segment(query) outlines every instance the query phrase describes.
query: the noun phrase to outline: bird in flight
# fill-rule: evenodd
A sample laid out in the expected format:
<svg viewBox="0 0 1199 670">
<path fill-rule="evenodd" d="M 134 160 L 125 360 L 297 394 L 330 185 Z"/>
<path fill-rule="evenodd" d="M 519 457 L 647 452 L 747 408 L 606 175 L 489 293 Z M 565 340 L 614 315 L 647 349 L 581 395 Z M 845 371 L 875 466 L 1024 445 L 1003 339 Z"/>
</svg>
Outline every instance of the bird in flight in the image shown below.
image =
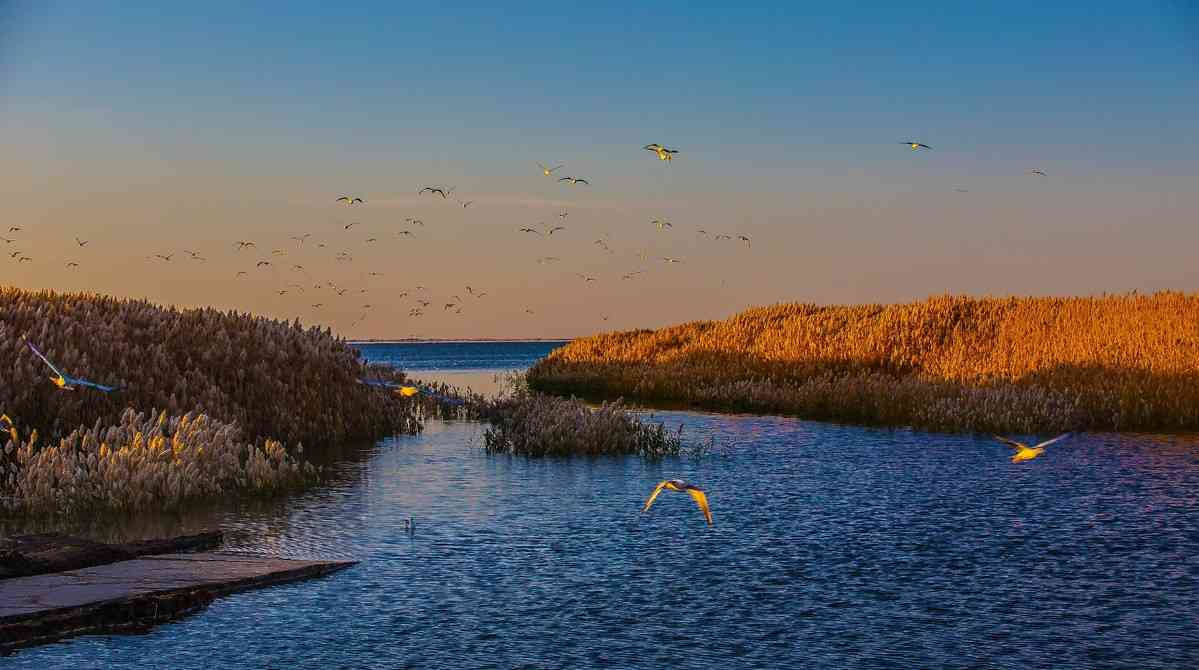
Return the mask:
<svg viewBox="0 0 1199 670">
<path fill-rule="evenodd" d="M 731 240 L 733 236 L 726 234 L 718 234 L 714 236 L 714 240 L 720 241 L 723 240 Z"/>
<path fill-rule="evenodd" d="M 680 263 L 684 262 L 680 259 L 670 257 L 663 257 L 660 259 L 667 263 L 673 264 L 674 263 Z"/>
<path fill-rule="evenodd" d="M 541 231 L 535 229 L 530 227 L 523 227 L 519 229 L 519 232 L 524 232 L 542 235 Z"/>
<path fill-rule="evenodd" d="M 76 387 L 81 386 L 91 387 L 106 393 L 118 390 L 119 387 L 105 385 L 78 378 L 68 376 L 63 373 L 46 358 L 32 343 L 26 340 L 26 343 L 31 350 L 36 355 L 54 372 L 54 376 L 50 378 L 60 390 L 76 390 Z"/>
<path fill-rule="evenodd" d="M 33 259 L 30 257 L 22 255 L 19 259 L 18 257 L 18 263 L 27 262 L 32 262 Z"/>
<path fill-rule="evenodd" d="M 249 274 L 245 271 L 238 271 L 235 276 L 235 278 L 239 278 L 243 276 L 247 276 Z"/>
<path fill-rule="evenodd" d="M 556 226 L 547 230 L 546 236 L 552 236 L 556 231 L 566 230 L 565 226 Z"/>
<path fill-rule="evenodd" d="M 260 267 L 269 266 L 271 265 L 271 261 L 261 260 L 256 263 L 256 267 Z"/>
<path fill-rule="evenodd" d="M 15 251 L 10 253 L 10 258 L 17 258 L 22 255 L 23 252 L 19 251 Z"/>
<path fill-rule="evenodd" d="M 663 481 L 656 486 L 644 505 L 642 512 L 648 512 L 656 498 L 663 490 L 667 490 L 688 493 L 702 512 L 708 524 L 713 526 L 713 521 L 709 505 L 705 494 L 703 490 L 682 480 L 673 479 Z"/>
<path fill-rule="evenodd" d="M 359 222 L 353 222 L 343 226 L 344 231 L 345 230 L 350 230 L 353 226 L 360 225 Z"/>
<path fill-rule="evenodd" d="M 569 212 L 564 210 L 564 211 L 559 214 L 558 213 L 559 218 L 565 219 L 569 214 Z"/>
<path fill-rule="evenodd" d="M 204 261 L 205 259 L 196 252 L 191 250 L 186 250 L 185 248 L 184 252 L 186 253 L 194 260 Z"/>
<path fill-rule="evenodd" d="M 597 278 L 592 276 L 587 275 L 582 273 L 576 273 L 576 276 L 580 277 L 584 282 L 592 282 L 597 280 Z"/>
<path fill-rule="evenodd" d="M 306 239 L 310 237 L 311 233 L 307 233 L 302 235 L 290 237 L 290 239 L 298 241 L 298 246 L 302 246 Z"/>
<path fill-rule="evenodd" d="M 84 247 L 88 244 L 89 240 L 81 240 L 80 238 L 76 237 L 74 239 L 79 247 Z"/>
<path fill-rule="evenodd" d="M 8 233 L 14 232 L 18 232 L 22 230 L 22 228 L 18 226 L 13 226 L 8 229 Z"/>
<path fill-rule="evenodd" d="M 337 199 L 337 202 L 341 202 L 346 204 L 348 206 L 359 204 L 363 204 L 364 200 L 360 197 L 342 196 Z"/>
<path fill-rule="evenodd" d="M 170 262 L 175 254 L 173 252 L 169 254 L 155 254 L 154 257 L 162 260 L 165 262 Z"/>
<path fill-rule="evenodd" d="M 250 241 L 239 241 L 236 243 L 237 247 L 237 252 L 245 248 L 254 247 L 256 246 L 254 242 Z"/>
<path fill-rule="evenodd" d="M 905 144 L 911 148 L 911 150 L 916 151 L 920 149 L 931 149 L 931 147 L 925 144 L 919 142 L 911 141 L 905 141 L 900 144 Z"/>
<path fill-rule="evenodd" d="M 589 182 L 583 178 L 571 177 L 563 177 L 558 179 L 559 182 L 568 181 L 573 185 L 582 184 L 589 185 Z"/>
<path fill-rule="evenodd" d="M 1039 169 L 1033 169 L 1028 171 L 1028 174 L 1037 175 L 1044 177 L 1048 176 L 1047 175 L 1046 173 Z"/>
<path fill-rule="evenodd" d="M 379 277 L 383 276 L 383 273 L 371 271 L 368 276 L 373 277 Z"/>
<path fill-rule="evenodd" d="M 0 240 L 4 241 L 6 243 L 10 244 L 16 241 L 15 239 L 12 239 L 0 237 Z"/>
<path fill-rule="evenodd" d="M 737 238 L 738 239 L 746 243 L 747 247 L 752 246 L 751 241 L 749 237 L 745 235 L 738 235 Z"/>
<path fill-rule="evenodd" d="M 459 203 L 464 209 L 466 208 L 474 202 L 473 200 L 469 201 L 459 201 Z"/>
<path fill-rule="evenodd" d="M 428 192 L 432 194 L 440 194 L 443 199 L 448 199 L 448 192 L 452 192 L 453 188 L 448 189 L 448 190 L 441 187 L 433 187 L 425 186 L 417 194 L 423 194 L 424 192 Z"/>
<path fill-rule="evenodd" d="M 73 261 L 66 264 L 66 268 L 71 269 L 80 267 L 78 263 Z"/>
<path fill-rule="evenodd" d="M 655 219 L 651 221 L 660 231 L 666 228 L 672 228 L 672 224 L 668 221 L 659 219 Z"/>
<path fill-rule="evenodd" d="M 365 240 L 365 243 L 372 243 L 377 242 L 377 238 L 372 237 Z"/>
<path fill-rule="evenodd" d="M 1016 449 L 1016 453 L 1011 457 L 1011 463 L 1016 463 L 1033 459 L 1041 455 L 1044 451 L 1046 447 L 1063 439 L 1071 435 L 1067 433 L 1030 447 L 1026 444 L 996 435 L 994 437 L 998 440 Z"/>
<path fill-rule="evenodd" d="M 411 231 L 403 230 L 397 232 L 397 236 L 408 236 L 410 237 L 414 235 Z"/>
<path fill-rule="evenodd" d="M 286 290 L 279 290 L 278 289 L 277 294 L 281 296 L 287 294 L 288 291 Z"/>
<path fill-rule="evenodd" d="M 660 160 L 665 161 L 670 161 L 673 159 L 673 155 L 679 152 L 676 150 L 670 149 L 659 144 L 652 144 L 644 145 L 643 149 L 655 152 Z"/>
<path fill-rule="evenodd" d="M 643 273 L 643 271 L 635 271 L 622 275 L 622 280 L 628 280 L 632 279 L 636 276 Z"/>
<path fill-rule="evenodd" d="M 544 176 L 552 176 L 552 173 L 564 166 L 560 164 L 552 168 L 550 168 L 545 165 L 538 162 L 539 167 L 542 169 Z"/>
</svg>

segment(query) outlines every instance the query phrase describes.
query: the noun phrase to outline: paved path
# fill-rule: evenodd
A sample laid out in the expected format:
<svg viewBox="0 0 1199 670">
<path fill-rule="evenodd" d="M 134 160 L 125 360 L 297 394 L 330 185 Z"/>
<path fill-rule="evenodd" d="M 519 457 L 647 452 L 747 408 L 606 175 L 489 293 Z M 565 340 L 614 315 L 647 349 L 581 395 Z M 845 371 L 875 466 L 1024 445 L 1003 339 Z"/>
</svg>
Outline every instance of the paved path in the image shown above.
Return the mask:
<svg viewBox="0 0 1199 670">
<path fill-rule="evenodd" d="M 215 596 L 280 583 L 319 576 L 351 566 L 355 562 L 292 560 L 214 552 L 157 555 L 71 571 L 17 578 L 0 581 L 0 649 L 36 644 L 77 634 L 147 625 L 201 608 Z"/>
</svg>

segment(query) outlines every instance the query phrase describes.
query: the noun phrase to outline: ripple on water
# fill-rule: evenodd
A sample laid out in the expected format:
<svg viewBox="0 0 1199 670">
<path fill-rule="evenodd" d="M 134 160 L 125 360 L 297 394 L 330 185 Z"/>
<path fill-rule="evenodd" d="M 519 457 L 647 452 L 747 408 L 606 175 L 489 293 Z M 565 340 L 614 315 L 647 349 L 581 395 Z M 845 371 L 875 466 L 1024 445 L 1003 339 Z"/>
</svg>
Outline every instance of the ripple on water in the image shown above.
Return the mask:
<svg viewBox="0 0 1199 670">
<path fill-rule="evenodd" d="M 188 619 L 134 637 L 89 637 L 22 652 L 4 661 L 13 668 L 99 667 L 130 668 L 159 664 L 177 668 L 479 667 L 657 667 L 685 657 L 688 665 L 721 667 L 1180 668 L 1199 658 L 1199 551 L 1197 442 L 1148 436 L 1080 435 L 1030 464 L 1010 465 L 1006 448 L 987 439 L 812 423 L 789 419 L 657 412 L 672 427 L 685 423 L 685 435 L 732 446 L 702 460 L 534 460 L 486 456 L 477 449 L 480 426 L 469 422 L 432 424 L 424 435 L 389 439 L 339 464 L 333 484 L 282 503 L 230 509 L 215 515 L 237 549 L 270 554 L 361 558 L 361 565 L 327 579 L 235 595 Z M 687 496 L 666 492 L 645 516 L 639 507 L 657 480 L 677 475 L 707 488 L 717 524 L 710 529 Z M 411 516 L 418 524 L 413 536 L 402 525 Z"/>
</svg>

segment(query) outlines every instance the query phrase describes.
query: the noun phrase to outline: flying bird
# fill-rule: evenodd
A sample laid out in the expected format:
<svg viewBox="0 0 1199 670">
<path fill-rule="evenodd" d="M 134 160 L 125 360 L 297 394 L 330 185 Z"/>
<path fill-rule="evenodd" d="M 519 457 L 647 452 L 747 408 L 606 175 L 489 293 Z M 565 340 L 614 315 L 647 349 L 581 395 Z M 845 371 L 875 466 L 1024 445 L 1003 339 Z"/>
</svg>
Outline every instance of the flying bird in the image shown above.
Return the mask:
<svg viewBox="0 0 1199 670">
<path fill-rule="evenodd" d="M 676 150 L 670 149 L 656 143 L 652 144 L 644 145 L 643 149 L 655 152 L 660 160 L 665 161 L 670 161 L 673 159 L 673 155 L 679 152 Z"/>
<path fill-rule="evenodd" d="M 1011 457 L 1011 463 L 1016 463 L 1033 459 L 1041 455 L 1044 451 L 1046 447 L 1063 439 L 1071 435 L 1067 433 L 1030 447 L 1026 444 L 996 435 L 994 437 L 998 440 L 1016 449 L 1016 453 Z"/>
<path fill-rule="evenodd" d="M 552 168 L 550 168 L 538 162 L 539 167 L 542 169 L 544 176 L 552 176 L 552 173 L 559 169 L 563 167 L 562 163 Z"/>
<path fill-rule="evenodd" d="M 79 263 L 71 261 L 66 264 L 66 268 L 70 269 L 79 267 Z"/>
<path fill-rule="evenodd" d="M 359 222 L 353 222 L 343 226 L 344 231 L 345 230 L 350 230 L 353 226 L 360 225 Z"/>
<path fill-rule="evenodd" d="M 582 184 L 589 185 L 589 183 L 586 179 L 582 178 L 570 177 L 563 177 L 558 179 L 559 182 L 565 181 L 569 181 L 573 185 Z"/>
<path fill-rule="evenodd" d="M 0 240 L 4 241 L 6 243 L 10 244 L 16 241 L 14 240 L 16 239 L 12 239 L 0 237 Z"/>
<path fill-rule="evenodd" d="M 377 241 L 377 238 L 372 237 L 365 240 L 365 243 L 373 243 Z"/>
<path fill-rule="evenodd" d="M 248 275 L 249 274 L 245 271 L 238 271 L 235 276 L 235 278 L 237 278 Z"/>
<path fill-rule="evenodd" d="M 154 257 L 162 260 L 165 262 L 170 262 L 175 254 L 173 252 L 169 254 L 155 254 Z"/>
<path fill-rule="evenodd" d="M 18 226 L 13 226 L 8 229 L 8 233 L 14 232 L 18 232 L 22 230 L 22 228 Z"/>
<path fill-rule="evenodd" d="M 344 203 L 348 206 L 359 204 L 363 204 L 364 200 L 360 197 L 342 196 L 335 201 Z"/>
<path fill-rule="evenodd" d="M 673 264 L 674 263 L 680 263 L 684 262 L 680 259 L 670 257 L 663 257 L 660 259 L 667 263 Z"/>
<path fill-rule="evenodd" d="M 76 237 L 74 239 L 79 247 L 84 247 L 88 244 L 89 240 L 81 240 L 80 238 Z"/>
<path fill-rule="evenodd" d="M 237 248 L 237 252 L 245 248 L 254 247 L 256 246 L 254 242 L 250 241 L 238 241 L 236 244 Z"/>
<path fill-rule="evenodd" d="M 440 194 L 443 199 L 447 199 L 448 195 L 446 190 L 440 187 L 430 187 L 426 186 L 419 191 L 418 194 L 423 194 L 424 192 L 428 192 L 431 194 Z"/>
<path fill-rule="evenodd" d="M 1048 176 L 1047 175 L 1046 173 L 1039 169 L 1033 169 L 1028 171 L 1028 174 L 1037 175 L 1044 177 Z"/>
<path fill-rule="evenodd" d="M 656 498 L 663 490 L 667 490 L 688 493 L 702 512 L 708 524 L 713 526 L 713 521 L 709 505 L 705 494 L 703 490 L 682 480 L 673 479 L 663 481 L 657 485 L 645 503 L 642 512 L 648 512 Z"/>
<path fill-rule="evenodd" d="M 671 223 L 665 220 L 657 219 L 650 221 L 660 230 L 673 227 Z"/>
<path fill-rule="evenodd" d="M 81 386 L 91 387 L 106 393 L 118 390 L 119 387 L 111 386 L 100 384 L 83 379 L 68 376 L 63 373 L 46 358 L 32 343 L 26 340 L 26 343 L 31 350 L 36 355 L 54 372 L 54 376 L 50 377 L 57 387 L 62 390 L 72 391 Z"/>
<path fill-rule="evenodd" d="M 469 201 L 459 201 L 459 202 L 464 209 L 466 208 L 474 202 L 473 200 Z"/>
<path fill-rule="evenodd" d="M 552 236 L 556 231 L 566 230 L 565 226 L 556 226 L 549 229 L 546 234 L 548 236 Z"/>
<path fill-rule="evenodd" d="M 19 259 L 18 257 L 18 263 L 27 262 L 32 262 L 33 259 L 30 257 L 22 255 Z"/>
<path fill-rule="evenodd" d="M 738 239 L 745 242 L 747 246 L 752 246 L 751 241 L 749 237 L 745 235 L 738 235 L 737 238 Z"/>
<path fill-rule="evenodd" d="M 542 235 L 541 231 L 528 227 L 523 227 L 519 229 L 519 232 L 524 232 L 537 234 Z"/>
<path fill-rule="evenodd" d="M 931 149 L 931 147 L 925 144 L 919 142 L 911 141 L 905 141 L 900 144 L 905 144 L 911 148 L 911 150 L 916 151 L 920 149 Z"/>
<path fill-rule="evenodd" d="M 306 239 L 311 236 L 311 233 L 307 233 L 302 235 L 289 237 L 289 239 L 295 240 L 298 242 L 298 246 L 302 246 Z"/>
<path fill-rule="evenodd" d="M 271 265 L 271 261 L 261 260 L 256 263 L 256 267 L 260 267 L 269 266 Z"/>
</svg>

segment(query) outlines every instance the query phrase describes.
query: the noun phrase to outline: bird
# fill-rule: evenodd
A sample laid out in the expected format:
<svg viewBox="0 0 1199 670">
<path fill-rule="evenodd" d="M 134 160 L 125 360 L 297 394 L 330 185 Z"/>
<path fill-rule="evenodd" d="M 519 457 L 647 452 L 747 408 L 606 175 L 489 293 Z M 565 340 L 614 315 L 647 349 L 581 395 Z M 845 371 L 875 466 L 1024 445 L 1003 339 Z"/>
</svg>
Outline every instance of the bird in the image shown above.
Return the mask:
<svg viewBox="0 0 1199 670">
<path fill-rule="evenodd" d="M 277 294 L 281 296 L 287 294 L 288 291 L 286 290 L 279 290 L 278 289 Z"/>
<path fill-rule="evenodd" d="M 539 167 L 542 169 L 544 176 L 552 176 L 552 173 L 559 169 L 563 167 L 562 163 L 552 168 L 550 168 L 538 162 Z"/>
<path fill-rule="evenodd" d="M 369 275 L 371 277 L 379 277 L 384 276 L 383 273 L 379 272 L 370 272 Z"/>
<path fill-rule="evenodd" d="M 188 254 L 193 260 L 197 260 L 202 261 L 207 260 L 202 257 L 197 252 L 190 250 L 184 250 L 184 252 Z"/>
<path fill-rule="evenodd" d="M 79 386 L 84 386 L 94 388 L 105 393 L 116 391 L 119 387 L 105 385 L 78 378 L 71 377 L 64 374 L 47 359 L 30 341 L 26 340 L 26 343 L 31 350 L 36 355 L 54 372 L 54 376 L 49 377 L 59 389 L 73 391 Z"/>
<path fill-rule="evenodd" d="M 622 280 L 629 280 L 642 273 L 642 271 L 637 271 L 628 273 L 622 275 Z"/>
<path fill-rule="evenodd" d="M 733 236 L 726 234 L 718 234 L 714 236 L 714 240 L 718 241 L 723 240 L 731 240 Z"/>
<path fill-rule="evenodd" d="M 260 267 L 269 266 L 271 265 L 271 261 L 261 260 L 256 263 L 256 267 Z"/>
<path fill-rule="evenodd" d="M 27 262 L 32 262 L 33 259 L 30 257 L 22 255 L 19 259 L 18 257 L 18 263 Z"/>
<path fill-rule="evenodd" d="M 353 226 L 360 225 L 359 222 L 353 222 L 343 226 L 344 231 L 345 230 L 350 230 Z"/>
<path fill-rule="evenodd" d="M 170 262 L 175 254 L 173 252 L 169 254 L 155 254 L 154 257 L 162 260 L 165 262 Z"/>
<path fill-rule="evenodd" d="M 572 177 L 563 177 L 558 179 L 559 182 L 565 181 L 569 181 L 573 185 L 582 184 L 589 185 L 589 183 L 586 179 L 582 178 Z"/>
<path fill-rule="evenodd" d="M 663 257 L 660 259 L 667 263 L 681 263 L 684 262 L 680 259 L 671 257 Z"/>
<path fill-rule="evenodd" d="M 310 237 L 311 233 L 307 233 L 302 235 L 289 237 L 289 239 L 295 240 L 298 242 L 298 246 L 302 246 L 306 239 Z"/>
<path fill-rule="evenodd" d="M 66 264 L 66 268 L 70 269 L 79 267 L 79 263 L 71 261 Z"/>
<path fill-rule="evenodd" d="M 752 246 L 751 241 L 749 237 L 745 235 L 739 235 L 736 237 L 740 240 L 745 242 L 747 246 Z"/>
<path fill-rule="evenodd" d="M 439 187 L 432 187 L 426 186 L 421 189 L 417 194 L 423 194 L 424 192 L 428 192 L 432 194 L 440 194 L 443 199 L 445 199 L 448 197 L 448 193 L 446 189 Z M 449 190 L 452 191 L 452 188 Z"/>
<path fill-rule="evenodd" d="M 1041 455 L 1044 451 L 1046 447 L 1063 439 L 1069 436 L 1071 433 L 1065 433 L 1054 438 L 1040 443 L 1032 447 L 1030 447 L 1026 444 L 1006 438 L 995 434 L 994 438 L 1016 449 L 1016 453 L 1011 458 L 1011 463 L 1016 463 L 1033 459 Z"/>
<path fill-rule="evenodd" d="M 569 211 L 564 211 L 560 213 L 559 212 L 558 217 L 564 219 L 569 215 Z"/>
<path fill-rule="evenodd" d="M 576 276 L 580 277 L 584 282 L 589 282 L 596 281 L 598 278 L 581 273 L 576 273 Z"/>
<path fill-rule="evenodd" d="M 363 204 L 364 200 L 360 197 L 342 196 L 335 201 L 345 203 L 348 207 L 356 204 Z"/>
<path fill-rule="evenodd" d="M 609 316 L 605 314 L 601 313 L 600 315 L 602 320 L 604 321 L 608 321 L 609 320 Z"/>
<path fill-rule="evenodd" d="M 931 149 L 931 147 L 925 144 L 919 142 L 911 141 L 905 141 L 900 143 L 907 145 L 914 151 L 921 149 Z"/>
<path fill-rule="evenodd" d="M 1 240 L 6 243 L 10 244 L 16 241 L 15 239 L 12 239 L 0 237 L 0 241 Z"/>
<path fill-rule="evenodd" d="M 549 229 L 546 234 L 548 236 L 552 236 L 555 232 L 566 229 L 565 226 L 556 226 Z"/>
<path fill-rule="evenodd" d="M 81 240 L 80 238 L 76 237 L 74 239 L 79 247 L 84 247 L 88 244 L 89 240 Z"/>
<path fill-rule="evenodd" d="M 670 149 L 656 143 L 652 144 L 644 145 L 643 149 L 655 152 L 660 160 L 665 161 L 670 161 L 673 159 L 673 155 L 679 152 L 676 150 Z"/>
<path fill-rule="evenodd" d="M 0 414 L 0 429 L 4 430 L 10 435 L 11 439 L 14 444 L 20 444 L 19 435 L 11 418 L 4 414 Z"/>
<path fill-rule="evenodd" d="M 668 490 L 688 493 L 703 513 L 708 525 L 714 525 L 709 505 L 705 494 L 703 490 L 682 480 L 673 479 L 660 482 L 655 488 L 645 503 L 642 512 L 647 512 L 663 489 Z"/>
<path fill-rule="evenodd" d="M 22 255 L 23 252 L 19 251 L 15 251 L 10 253 L 10 258 L 17 258 Z"/>
<path fill-rule="evenodd" d="M 317 303 L 312 305 L 312 308 L 317 309 L 321 308 L 323 305 L 323 303 Z"/>
<path fill-rule="evenodd" d="M 256 246 L 254 242 L 250 241 L 238 241 L 236 244 L 237 248 L 237 252 L 245 248 L 254 247 Z"/>
<path fill-rule="evenodd" d="M 242 276 L 246 276 L 249 274 L 245 271 L 238 271 L 235 276 L 235 278 L 242 277 Z"/>
<path fill-rule="evenodd" d="M 660 231 L 666 228 L 673 228 L 672 224 L 668 221 L 659 219 L 655 219 L 651 221 Z"/>
<path fill-rule="evenodd" d="M 459 201 L 459 203 L 464 209 L 466 208 L 474 202 L 473 200 L 469 201 Z"/>
<path fill-rule="evenodd" d="M 1040 169 L 1032 169 L 1028 171 L 1028 174 L 1037 175 L 1044 177 L 1048 175 Z"/>
<path fill-rule="evenodd" d="M 271 255 L 286 255 L 287 252 L 283 249 L 273 249 L 271 253 L 273 254 Z"/>
<path fill-rule="evenodd" d="M 400 236 L 413 236 L 413 234 L 411 231 L 403 230 L 402 231 L 398 231 L 397 235 Z"/>
<path fill-rule="evenodd" d="M 373 243 L 377 241 L 377 238 L 372 237 L 365 240 L 365 243 Z"/>
<path fill-rule="evenodd" d="M 305 269 L 303 265 L 297 264 L 295 264 L 290 268 L 294 271 L 304 271 Z"/>
<path fill-rule="evenodd" d="M 524 312 L 531 315 L 535 314 L 534 310 L 530 309 L 525 309 Z"/>
<path fill-rule="evenodd" d="M 537 234 L 542 235 L 541 231 L 528 227 L 523 227 L 519 229 L 519 232 L 524 232 Z"/>
<path fill-rule="evenodd" d="M 22 228 L 18 226 L 13 226 L 8 229 L 9 234 L 10 233 L 14 232 L 18 232 L 22 230 Z"/>
</svg>

